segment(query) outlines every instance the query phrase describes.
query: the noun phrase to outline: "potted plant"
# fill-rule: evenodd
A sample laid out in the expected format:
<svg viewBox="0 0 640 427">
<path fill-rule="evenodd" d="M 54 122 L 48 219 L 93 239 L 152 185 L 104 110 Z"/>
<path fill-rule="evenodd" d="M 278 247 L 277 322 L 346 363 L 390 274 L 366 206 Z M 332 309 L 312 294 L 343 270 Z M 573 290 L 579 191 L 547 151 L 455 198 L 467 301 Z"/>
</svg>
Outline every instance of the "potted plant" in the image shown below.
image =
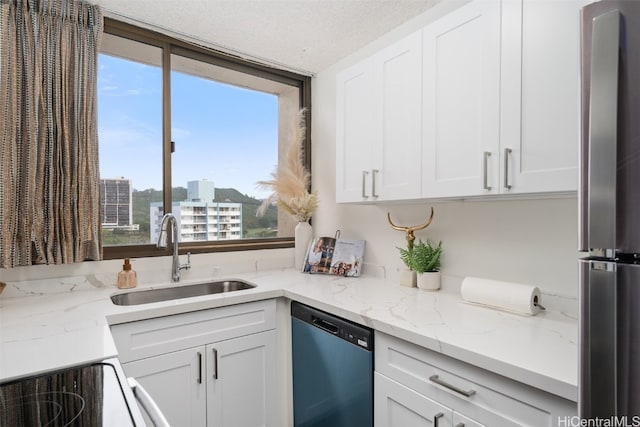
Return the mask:
<svg viewBox="0 0 640 427">
<path fill-rule="evenodd" d="M 403 286 L 412 287 L 416 287 L 417 283 L 417 276 L 416 272 L 412 268 L 413 241 L 410 240 L 408 243 L 407 249 L 397 247 L 400 253 L 400 257 L 404 264 L 405 264 L 406 268 L 401 271 L 400 280 L 400 284 Z"/>
<path fill-rule="evenodd" d="M 409 269 L 417 273 L 417 284 L 421 289 L 430 290 L 436 290 L 440 288 L 440 259 L 442 252 L 442 241 L 435 245 L 428 239 L 426 243 L 419 239 L 418 243 L 413 244 L 407 249 L 399 248 L 401 259 Z"/>
</svg>

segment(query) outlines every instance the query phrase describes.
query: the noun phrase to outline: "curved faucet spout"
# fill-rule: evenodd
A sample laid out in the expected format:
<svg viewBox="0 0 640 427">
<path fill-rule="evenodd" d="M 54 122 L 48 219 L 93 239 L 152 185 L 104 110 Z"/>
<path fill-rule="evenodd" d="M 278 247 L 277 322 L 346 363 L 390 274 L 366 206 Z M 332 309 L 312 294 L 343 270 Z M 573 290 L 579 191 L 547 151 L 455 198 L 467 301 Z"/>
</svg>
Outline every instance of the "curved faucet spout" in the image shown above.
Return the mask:
<svg viewBox="0 0 640 427">
<path fill-rule="evenodd" d="M 180 278 L 180 270 L 190 268 L 190 253 L 187 254 L 188 258 L 187 263 L 181 265 L 179 261 L 178 227 L 176 217 L 171 213 L 166 213 L 163 217 L 161 222 L 160 231 L 156 245 L 159 248 L 166 248 L 167 244 L 167 236 L 168 232 L 167 227 L 171 227 L 173 251 L 172 264 L 172 282 L 179 282 Z"/>
</svg>

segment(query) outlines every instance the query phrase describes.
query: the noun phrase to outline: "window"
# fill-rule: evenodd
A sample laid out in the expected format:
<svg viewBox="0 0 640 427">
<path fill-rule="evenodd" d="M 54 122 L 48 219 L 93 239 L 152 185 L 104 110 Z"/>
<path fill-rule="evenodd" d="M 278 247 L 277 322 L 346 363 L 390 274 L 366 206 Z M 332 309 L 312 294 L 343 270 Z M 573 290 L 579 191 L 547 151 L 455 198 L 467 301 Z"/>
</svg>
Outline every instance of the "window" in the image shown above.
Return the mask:
<svg viewBox="0 0 640 427">
<path fill-rule="evenodd" d="M 113 246 L 150 243 L 149 203 L 154 200 L 163 201 L 163 186 L 162 161 L 163 157 L 162 88 L 162 49 L 142 43 L 104 34 L 103 51 L 98 58 L 98 121 L 103 239 L 104 247 Z"/>
<path fill-rule="evenodd" d="M 105 258 L 160 255 L 166 253 L 154 248 L 164 212 L 172 212 L 177 220 L 181 250 L 199 252 L 292 246 L 294 221 L 274 206 L 261 218 L 256 217 L 256 209 L 267 194 L 255 188 L 256 181 L 269 178 L 286 146 L 291 126 L 295 125 L 298 110 L 308 105 L 309 78 L 260 66 L 107 19 L 99 61 L 98 84 L 98 114 L 102 199 L 102 217 Z"/>
</svg>

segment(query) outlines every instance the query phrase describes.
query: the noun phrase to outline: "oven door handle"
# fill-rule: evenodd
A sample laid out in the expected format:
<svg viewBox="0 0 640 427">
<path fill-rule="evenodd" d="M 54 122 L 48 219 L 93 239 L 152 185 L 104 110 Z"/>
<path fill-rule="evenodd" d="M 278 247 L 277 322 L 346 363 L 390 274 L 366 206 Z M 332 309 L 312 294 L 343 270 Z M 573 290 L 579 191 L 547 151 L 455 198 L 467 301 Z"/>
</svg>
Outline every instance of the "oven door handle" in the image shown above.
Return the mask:
<svg viewBox="0 0 640 427">
<path fill-rule="evenodd" d="M 130 377 L 126 379 L 135 397 L 139 404 L 144 410 L 155 427 L 170 427 L 168 422 L 157 405 L 148 393 L 142 386 L 142 385 L 133 378 Z"/>
</svg>

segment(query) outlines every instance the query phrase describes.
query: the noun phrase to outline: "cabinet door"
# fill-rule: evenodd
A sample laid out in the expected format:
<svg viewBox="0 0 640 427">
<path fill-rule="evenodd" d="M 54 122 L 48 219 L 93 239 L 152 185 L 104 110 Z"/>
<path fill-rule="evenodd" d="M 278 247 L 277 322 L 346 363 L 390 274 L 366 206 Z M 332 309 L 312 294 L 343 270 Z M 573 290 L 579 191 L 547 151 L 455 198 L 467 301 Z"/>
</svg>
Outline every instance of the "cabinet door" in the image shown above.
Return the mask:
<svg viewBox="0 0 640 427">
<path fill-rule="evenodd" d="M 372 194 L 380 200 L 392 200 L 415 199 L 421 197 L 422 142 L 421 138 L 422 120 L 422 61 L 422 38 L 420 30 L 374 55 L 375 118 L 374 127 L 375 131 L 374 164 L 372 175 Z"/>
<path fill-rule="evenodd" d="M 207 391 L 208 395 L 207 408 L 207 425 L 211 427 L 244 426 L 242 427 L 277 426 L 276 374 L 275 370 L 276 362 L 275 358 L 276 332 L 273 330 L 207 345 Z"/>
<path fill-rule="evenodd" d="M 580 72 L 579 9 L 592 0 L 569 0 L 561 1 L 539 0 L 507 0 L 503 4 L 502 112 L 501 128 L 502 160 L 500 185 L 502 192 L 515 192 L 519 193 L 565 191 L 577 190 L 577 160 L 579 140 Z"/>
<path fill-rule="evenodd" d="M 374 122 L 373 91 L 373 60 L 370 58 L 355 65 L 338 74 L 336 81 L 336 202 L 351 202 L 372 201 L 371 185 L 373 161 L 373 126 Z"/>
<path fill-rule="evenodd" d="M 500 94 L 500 2 L 496 0 L 484 1 L 474 1 L 446 15 L 423 29 L 423 66 L 424 70 L 423 91 L 423 186 L 422 193 L 424 197 L 448 197 L 490 194 L 497 192 L 499 170 L 498 165 Z"/>
<path fill-rule="evenodd" d="M 376 372 L 374 372 L 374 417 L 375 427 L 451 427 L 452 423 L 452 411 L 448 408 Z"/>
<path fill-rule="evenodd" d="M 204 426 L 206 422 L 206 408 L 204 368 L 205 347 L 196 348 L 179 351 L 122 364 L 127 376 L 135 378 L 148 392 L 160 408 L 170 425 L 175 426 Z M 147 425 L 154 425 L 145 417 Z"/>
</svg>

